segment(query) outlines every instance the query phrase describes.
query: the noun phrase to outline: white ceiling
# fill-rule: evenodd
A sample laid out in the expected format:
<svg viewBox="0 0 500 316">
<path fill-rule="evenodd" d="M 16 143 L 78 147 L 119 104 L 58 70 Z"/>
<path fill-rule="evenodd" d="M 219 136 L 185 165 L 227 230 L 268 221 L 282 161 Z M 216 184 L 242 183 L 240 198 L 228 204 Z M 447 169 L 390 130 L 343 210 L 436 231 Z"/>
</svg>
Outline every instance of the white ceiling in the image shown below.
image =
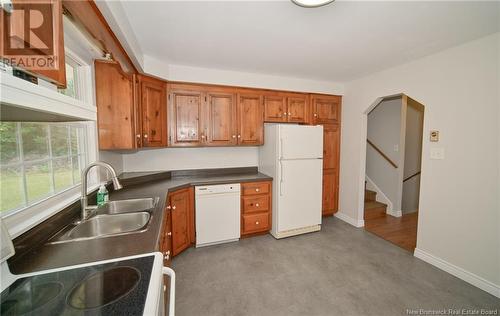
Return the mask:
<svg viewBox="0 0 500 316">
<path fill-rule="evenodd" d="M 493 33 L 500 31 L 500 2 L 428 2 L 418 1 L 348 2 L 338 1 L 322 8 L 308 9 L 296 6 L 289 1 L 255 1 L 251 2 L 235 1 L 214 2 L 210 1 L 123 1 L 122 6 L 142 53 L 172 64 L 184 65 L 334 81 L 347 81 L 427 55 Z"/>
</svg>

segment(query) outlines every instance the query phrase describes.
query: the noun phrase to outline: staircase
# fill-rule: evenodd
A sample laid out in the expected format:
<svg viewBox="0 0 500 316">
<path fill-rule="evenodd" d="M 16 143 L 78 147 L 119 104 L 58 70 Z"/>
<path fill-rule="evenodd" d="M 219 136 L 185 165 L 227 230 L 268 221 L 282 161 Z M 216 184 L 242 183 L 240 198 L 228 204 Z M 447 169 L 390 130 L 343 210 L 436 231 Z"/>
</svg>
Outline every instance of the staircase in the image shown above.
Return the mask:
<svg viewBox="0 0 500 316">
<path fill-rule="evenodd" d="M 376 194 L 378 194 L 374 191 L 369 190 L 365 189 L 365 193 L 364 214 L 364 220 L 368 220 L 378 218 L 382 218 L 386 216 L 387 205 L 376 201 Z"/>
</svg>

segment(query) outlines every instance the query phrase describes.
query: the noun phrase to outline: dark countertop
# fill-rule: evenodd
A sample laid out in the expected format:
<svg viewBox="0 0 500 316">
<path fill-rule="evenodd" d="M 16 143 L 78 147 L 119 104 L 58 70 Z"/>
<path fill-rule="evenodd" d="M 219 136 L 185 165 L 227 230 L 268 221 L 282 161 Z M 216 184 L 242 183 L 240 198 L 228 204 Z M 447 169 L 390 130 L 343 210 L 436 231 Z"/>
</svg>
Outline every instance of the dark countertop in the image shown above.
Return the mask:
<svg viewBox="0 0 500 316">
<path fill-rule="evenodd" d="M 166 199 L 168 192 L 191 186 L 221 184 L 272 180 L 270 176 L 257 172 L 257 168 L 251 167 L 250 168 L 218 169 L 183 171 L 143 173 L 125 173 L 120 176 L 124 188 L 118 191 L 110 192 L 110 200 L 152 197 L 160 197 L 158 205 L 152 212 L 151 222 L 147 231 L 117 236 L 55 244 L 45 244 L 24 255 L 12 264 L 8 263 L 12 272 L 18 274 L 66 266 L 146 253 L 154 252 L 159 250 L 160 234 L 163 218 Z"/>
</svg>

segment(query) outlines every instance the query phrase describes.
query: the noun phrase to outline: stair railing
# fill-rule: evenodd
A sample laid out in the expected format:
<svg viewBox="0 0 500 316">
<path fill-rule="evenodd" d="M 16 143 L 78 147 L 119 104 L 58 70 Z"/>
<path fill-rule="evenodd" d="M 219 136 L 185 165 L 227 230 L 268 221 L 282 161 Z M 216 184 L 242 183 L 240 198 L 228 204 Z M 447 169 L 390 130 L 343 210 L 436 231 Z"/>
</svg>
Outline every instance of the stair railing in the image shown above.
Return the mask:
<svg viewBox="0 0 500 316">
<path fill-rule="evenodd" d="M 367 143 L 374 149 L 390 164 L 395 168 L 398 168 L 397 164 L 390 159 L 383 151 L 372 142 L 368 139 L 367 138 Z"/>
</svg>

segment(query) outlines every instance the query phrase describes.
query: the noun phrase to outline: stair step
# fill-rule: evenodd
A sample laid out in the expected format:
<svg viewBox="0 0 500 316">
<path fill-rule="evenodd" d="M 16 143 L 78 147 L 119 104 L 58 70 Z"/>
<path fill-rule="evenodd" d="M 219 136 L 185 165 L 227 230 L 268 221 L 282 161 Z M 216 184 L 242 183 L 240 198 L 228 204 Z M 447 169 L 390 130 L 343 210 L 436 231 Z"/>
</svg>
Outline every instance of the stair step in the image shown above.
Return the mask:
<svg viewBox="0 0 500 316">
<path fill-rule="evenodd" d="M 388 206 L 385 204 L 380 202 L 374 201 L 368 201 L 364 203 L 364 206 L 365 210 L 370 209 L 382 208 L 386 208 Z"/>
<path fill-rule="evenodd" d="M 387 206 L 386 204 L 374 201 L 368 201 L 370 202 L 365 202 L 364 217 L 365 221 L 366 220 L 385 217 L 386 216 Z"/>
<path fill-rule="evenodd" d="M 375 201 L 376 199 L 376 197 L 377 193 L 375 191 L 367 190 L 365 188 L 365 201 Z"/>
</svg>

